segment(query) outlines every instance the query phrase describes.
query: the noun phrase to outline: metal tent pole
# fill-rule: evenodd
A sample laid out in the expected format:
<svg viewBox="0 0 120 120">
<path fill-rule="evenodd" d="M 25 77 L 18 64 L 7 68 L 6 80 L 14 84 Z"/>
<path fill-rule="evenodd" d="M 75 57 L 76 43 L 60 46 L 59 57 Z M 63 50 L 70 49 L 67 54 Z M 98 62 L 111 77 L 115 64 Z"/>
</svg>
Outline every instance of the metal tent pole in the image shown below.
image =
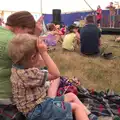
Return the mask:
<svg viewBox="0 0 120 120">
<path fill-rule="evenodd" d="M 44 1 L 40 0 L 40 10 L 41 8 L 40 12 L 41 10 L 41 16 L 43 11 L 42 10 L 43 5 L 42 7 L 43 2 Z"/>
<path fill-rule="evenodd" d="M 44 20 L 43 21 L 42 25 L 43 23 L 43 29 L 42 34 L 45 34 L 47 32 L 47 28 L 46 28 Z M 43 2 L 44 1 L 40 0 L 40 5 L 41 9 L 40 7 L 41 11 L 40 10 L 41 13 L 41 17 L 43 14 Z"/>
<path fill-rule="evenodd" d="M 93 12 L 96 12 L 94 10 L 86 0 L 84 0 L 84 1 Z"/>
</svg>

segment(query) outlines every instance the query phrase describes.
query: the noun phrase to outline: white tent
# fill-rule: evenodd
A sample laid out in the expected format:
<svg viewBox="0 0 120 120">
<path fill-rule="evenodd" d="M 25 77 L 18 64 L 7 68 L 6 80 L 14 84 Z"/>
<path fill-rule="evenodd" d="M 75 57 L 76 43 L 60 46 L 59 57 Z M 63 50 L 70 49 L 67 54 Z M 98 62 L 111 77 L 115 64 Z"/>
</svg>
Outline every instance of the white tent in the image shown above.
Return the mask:
<svg viewBox="0 0 120 120">
<path fill-rule="evenodd" d="M 50 13 L 50 14 L 52 13 L 52 9 L 61 9 L 63 13 L 64 12 L 73 12 L 86 10 L 90 10 L 90 6 L 89 8 L 87 4 L 86 4 L 84 0 L 4 0 L 0 0 L 0 10 L 18 11 L 21 10 L 27 10 L 31 12 L 41 12 L 41 6 L 42 6 L 42 12 L 45 13 Z M 86 0 L 90 5 L 92 8 L 96 10 L 96 8 L 98 5 L 102 5 L 101 6 L 103 10 L 111 1 L 116 2 L 112 0 Z M 120 0 L 115 0 L 118 1 L 120 2 Z M 41 5 L 41 1 L 42 1 L 42 5 Z"/>
<path fill-rule="evenodd" d="M 105 9 L 108 4 L 112 1 L 112 2 L 116 2 L 113 0 L 0 0 L 0 11 L 4 10 L 5 11 L 7 12 L 4 12 L 4 20 L 5 22 L 7 18 L 12 12 L 17 11 L 26 10 L 30 12 L 31 12 L 36 20 L 40 17 L 41 13 L 50 14 L 52 14 L 52 9 L 61 9 L 62 13 L 77 12 L 82 11 L 86 11 L 91 10 L 91 8 L 95 10 L 96 10 L 97 6 L 100 5 L 102 9 Z M 87 2 L 90 6 L 90 7 L 87 5 L 85 1 L 87 1 Z M 120 0 L 117 0 L 115 1 L 120 2 Z"/>
</svg>

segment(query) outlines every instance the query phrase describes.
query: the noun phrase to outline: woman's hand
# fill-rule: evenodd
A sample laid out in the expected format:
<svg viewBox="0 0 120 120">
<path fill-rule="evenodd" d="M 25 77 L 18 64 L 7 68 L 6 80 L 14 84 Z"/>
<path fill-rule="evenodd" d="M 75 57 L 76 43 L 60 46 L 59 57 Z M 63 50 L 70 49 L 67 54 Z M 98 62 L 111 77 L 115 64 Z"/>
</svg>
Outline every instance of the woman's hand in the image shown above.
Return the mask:
<svg viewBox="0 0 120 120">
<path fill-rule="evenodd" d="M 42 33 L 43 28 L 43 24 L 44 16 L 41 16 L 36 23 L 35 29 L 35 33 L 34 34 L 38 36 L 40 36 L 41 31 Z"/>
</svg>

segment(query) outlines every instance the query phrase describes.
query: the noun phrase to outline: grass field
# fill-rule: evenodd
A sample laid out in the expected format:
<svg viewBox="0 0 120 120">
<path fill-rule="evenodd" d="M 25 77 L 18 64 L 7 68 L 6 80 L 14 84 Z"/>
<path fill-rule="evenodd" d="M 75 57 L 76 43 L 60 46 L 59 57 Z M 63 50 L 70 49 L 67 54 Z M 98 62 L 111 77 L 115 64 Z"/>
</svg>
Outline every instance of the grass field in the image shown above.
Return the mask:
<svg viewBox="0 0 120 120">
<path fill-rule="evenodd" d="M 63 52 L 60 45 L 58 45 L 56 49 L 57 50 L 50 53 L 50 54 L 54 60 L 58 67 L 61 73 L 61 75 L 72 77 L 75 76 L 79 78 L 82 85 L 83 85 L 87 88 L 91 89 L 93 88 L 97 90 L 104 90 L 108 89 L 108 88 L 120 93 L 120 58 L 118 58 L 111 60 L 106 60 L 100 57 L 87 57 L 80 55 L 79 48 L 78 49 L 76 52 Z M 108 52 L 112 52 L 114 56 L 120 56 L 120 43 L 114 41 L 116 36 L 111 36 L 105 35 L 101 38 L 103 46 L 107 46 L 107 47 L 105 51 Z"/>
</svg>

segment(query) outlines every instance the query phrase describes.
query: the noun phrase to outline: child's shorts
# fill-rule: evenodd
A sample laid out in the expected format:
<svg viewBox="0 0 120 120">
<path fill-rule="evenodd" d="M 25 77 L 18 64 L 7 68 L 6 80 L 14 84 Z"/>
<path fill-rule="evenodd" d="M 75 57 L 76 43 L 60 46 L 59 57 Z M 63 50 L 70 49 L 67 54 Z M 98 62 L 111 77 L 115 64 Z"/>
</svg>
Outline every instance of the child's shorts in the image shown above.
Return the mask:
<svg viewBox="0 0 120 120">
<path fill-rule="evenodd" d="M 115 16 L 113 15 L 111 15 L 111 21 L 115 21 Z"/>
<path fill-rule="evenodd" d="M 64 103 L 64 98 L 62 95 L 61 97 L 57 97 L 53 99 L 52 98 L 48 98 L 43 102 L 35 107 L 32 111 L 28 113 L 27 118 L 27 120 L 73 120 L 73 118 L 71 106 L 69 103 L 65 102 Z"/>
</svg>

